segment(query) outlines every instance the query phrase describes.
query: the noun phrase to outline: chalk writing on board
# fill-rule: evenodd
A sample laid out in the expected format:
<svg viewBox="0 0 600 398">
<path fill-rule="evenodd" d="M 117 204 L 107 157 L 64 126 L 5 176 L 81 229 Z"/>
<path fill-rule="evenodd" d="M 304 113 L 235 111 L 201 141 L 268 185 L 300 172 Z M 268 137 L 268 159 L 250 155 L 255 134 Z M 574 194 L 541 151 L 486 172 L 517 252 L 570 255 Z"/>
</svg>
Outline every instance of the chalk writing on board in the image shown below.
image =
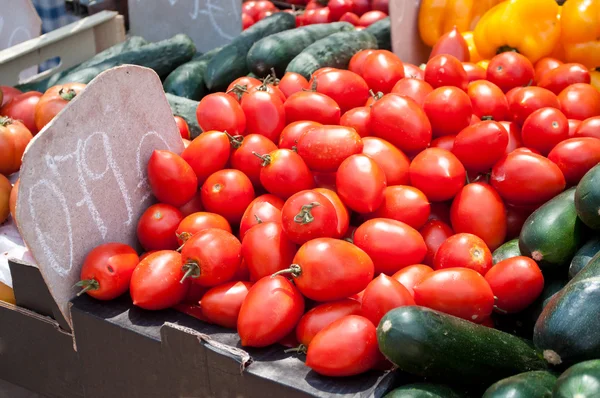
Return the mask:
<svg viewBox="0 0 600 398">
<path fill-rule="evenodd" d="M 21 26 L 17 26 L 10 34 L 7 44 L 7 48 L 20 43 L 28 40 L 32 38 L 31 32 L 25 27 Z M 0 37 L 5 36 L 3 33 L 4 27 L 4 18 L 0 15 Z"/>
</svg>

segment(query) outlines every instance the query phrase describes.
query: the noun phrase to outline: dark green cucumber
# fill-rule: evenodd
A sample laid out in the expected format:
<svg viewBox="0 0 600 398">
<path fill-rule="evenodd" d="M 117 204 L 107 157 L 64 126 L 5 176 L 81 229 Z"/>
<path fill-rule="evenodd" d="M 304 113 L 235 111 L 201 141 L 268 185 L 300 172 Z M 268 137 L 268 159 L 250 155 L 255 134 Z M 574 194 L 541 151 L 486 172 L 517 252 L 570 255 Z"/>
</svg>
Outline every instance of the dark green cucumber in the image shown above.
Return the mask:
<svg viewBox="0 0 600 398">
<path fill-rule="evenodd" d="M 553 397 L 556 398 L 595 398 L 600 397 L 600 360 L 590 360 L 573 365 L 562 374 L 559 377 L 554 388 Z"/>
<path fill-rule="evenodd" d="M 600 252 L 600 237 L 594 237 L 583 245 L 576 253 L 571 262 L 569 269 L 569 278 L 575 277 L 591 260 L 594 256 Z"/>
<path fill-rule="evenodd" d="M 240 77 L 247 75 L 249 71 L 246 60 L 248 52 L 255 43 L 268 36 L 284 31 L 295 28 L 296 24 L 294 14 L 280 12 L 282 13 L 276 13 L 258 22 L 243 32 L 229 44 L 224 47 L 211 61 L 208 66 L 205 79 L 207 87 L 211 90 L 225 90 L 232 81 Z"/>
<path fill-rule="evenodd" d="M 544 273 L 558 273 L 566 275 L 568 266 L 580 245 L 585 228 L 577 216 L 574 199 L 575 195 L 575 188 L 571 188 L 552 199 L 543 205 L 528 217 L 523 226 L 519 238 L 519 247 L 522 254 L 532 258 L 537 262 Z"/>
<path fill-rule="evenodd" d="M 536 322 L 533 337 L 535 345 L 544 352 L 544 356 L 550 362 L 554 364 L 564 363 L 571 364 L 576 362 L 600 357 L 600 301 L 600 254 L 598 254 L 548 302 Z"/>
<path fill-rule="evenodd" d="M 97 76 L 104 71 L 114 67 L 126 64 L 132 64 L 151 68 L 163 79 L 176 68 L 180 65 L 190 60 L 196 52 L 195 44 L 187 35 L 179 34 L 169 39 L 145 45 L 145 46 L 125 52 L 99 63 L 66 75 L 59 79 L 55 84 L 63 84 L 72 82 L 83 83 L 87 84 Z"/>
<path fill-rule="evenodd" d="M 354 31 L 337 33 L 331 35 L 312 44 L 305 49 L 289 63 L 286 72 L 294 72 L 302 75 L 309 80 L 312 73 L 318 69 L 325 67 L 331 67 L 343 69 L 347 69 L 350 60 L 354 54 L 362 50 L 377 48 L 377 40 L 372 34 L 364 30 L 360 31 Z"/>
<path fill-rule="evenodd" d="M 514 257 L 521 256 L 521 253 L 519 249 L 519 239 L 514 239 L 505 243 L 496 249 L 493 253 L 493 264 L 497 264 L 497 263 L 506 259 Z"/>
<path fill-rule="evenodd" d="M 480 383 L 488 385 L 500 379 L 527 371 L 547 369 L 547 364 L 540 352 L 526 341 L 515 336 L 424 307 L 414 306 L 407 306 L 393 309 L 383 317 L 377 329 L 379 347 L 382 353 L 401 370 L 421 376 L 457 383 Z"/>
<path fill-rule="evenodd" d="M 552 373 L 548 371 L 532 371 L 523 373 L 500 380 L 489 387 L 485 392 L 482 398 L 551 398 L 553 389 L 556 383 L 557 377 Z"/>
<path fill-rule="evenodd" d="M 378 46 L 379 49 L 388 50 L 392 51 L 391 42 L 391 20 L 389 16 L 372 24 L 365 29 L 365 30 L 374 35 L 377 40 Z"/>
<path fill-rule="evenodd" d="M 332 34 L 347 31 L 352 31 L 356 28 L 351 24 L 346 22 L 333 22 L 335 23 L 316 24 L 297 28 L 271 35 L 260 40 L 254 44 L 248 53 L 247 58 L 247 62 L 249 70 L 258 76 L 264 77 L 271 73 L 271 69 L 274 68 L 276 75 L 281 77 L 285 72 L 286 68 L 290 62 L 308 46 Z"/>
<path fill-rule="evenodd" d="M 220 50 L 221 48 L 210 51 L 200 56 L 196 57 L 190 61 L 181 65 L 168 75 L 163 84 L 164 92 L 193 100 L 198 101 L 209 93 L 205 83 L 205 74 L 209 63 Z"/>
<path fill-rule="evenodd" d="M 595 230 L 600 230 L 600 163 L 586 173 L 578 183 L 575 196 L 575 202 L 579 218 L 589 227 Z"/>
<path fill-rule="evenodd" d="M 190 129 L 191 138 L 194 139 L 203 131 L 200 127 L 196 116 L 196 112 L 199 102 L 167 93 L 166 96 L 174 116 L 180 116 L 186 121 Z"/>
<path fill-rule="evenodd" d="M 386 394 L 383 398 L 462 398 L 463 396 L 446 385 L 431 383 L 416 383 L 399 387 Z"/>
</svg>

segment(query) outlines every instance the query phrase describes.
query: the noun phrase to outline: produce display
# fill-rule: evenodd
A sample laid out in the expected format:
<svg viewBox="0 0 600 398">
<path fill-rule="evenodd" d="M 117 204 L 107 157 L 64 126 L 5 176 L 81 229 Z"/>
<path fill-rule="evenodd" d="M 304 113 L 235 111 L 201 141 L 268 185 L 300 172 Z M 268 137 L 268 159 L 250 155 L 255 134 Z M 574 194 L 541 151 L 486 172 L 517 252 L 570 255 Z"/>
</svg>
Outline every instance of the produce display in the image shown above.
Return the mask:
<svg viewBox="0 0 600 398">
<path fill-rule="evenodd" d="M 105 243 L 91 250 L 81 269 L 80 292 L 101 301 L 129 294 L 134 305 L 149 312 L 170 308 L 238 333 L 242 347 L 286 346 L 317 374 L 327 377 L 350 377 L 376 369 L 408 373 L 415 381 L 388 391 L 386 397 L 596 397 L 600 395 L 600 82 L 597 33 L 600 28 L 600 3 L 583 0 L 567 0 L 563 6 L 552 0 L 422 1 L 418 19 L 420 36 L 433 50 L 422 65 L 407 63 L 392 52 L 387 0 L 294 0 L 292 9 L 279 10 L 269 1 L 243 2 L 243 33 L 227 45 L 201 55 L 184 34 L 153 44 L 135 36 L 74 68 L 34 84 L 1 88 L 4 98 L 0 113 L 0 173 L 8 176 L 18 170 L 25 145 L 101 71 L 130 62 L 153 68 L 163 80 L 165 92 L 184 142 L 183 153 L 155 150 L 145 167 L 155 201 L 136 223 L 143 254 L 120 242 Z M 0 174 L 0 223 L 13 214 L 17 190 Z"/>
</svg>

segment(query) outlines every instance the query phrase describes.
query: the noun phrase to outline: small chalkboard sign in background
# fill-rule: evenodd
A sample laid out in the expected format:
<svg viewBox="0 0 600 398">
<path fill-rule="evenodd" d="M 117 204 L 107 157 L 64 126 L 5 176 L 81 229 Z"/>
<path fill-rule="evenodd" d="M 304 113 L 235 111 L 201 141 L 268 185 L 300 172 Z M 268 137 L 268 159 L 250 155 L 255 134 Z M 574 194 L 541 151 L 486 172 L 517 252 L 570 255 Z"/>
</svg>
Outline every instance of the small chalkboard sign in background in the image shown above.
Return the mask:
<svg viewBox="0 0 600 398">
<path fill-rule="evenodd" d="M 20 231 L 26 244 L 35 258 L 49 290 L 66 320 L 70 323 L 69 302 L 80 289 L 73 287 L 80 278 L 80 270 L 86 255 L 91 249 L 104 242 L 121 242 L 137 247 L 136 227 L 139 216 L 154 201 L 146 175 L 147 161 L 155 149 L 165 149 L 180 153 L 183 149 L 183 144 L 157 74 L 151 69 L 134 66 L 121 66 L 102 73 L 32 140 L 24 154 L 17 205 L 17 217 Z"/>
<path fill-rule="evenodd" d="M 187 34 L 194 42 L 198 50 L 204 52 L 229 43 L 241 33 L 242 24 L 241 19 L 241 8 L 242 0 L 128 0 L 130 27 L 131 34 L 141 36 L 150 41 L 157 41 L 167 39 L 178 33 Z"/>
</svg>

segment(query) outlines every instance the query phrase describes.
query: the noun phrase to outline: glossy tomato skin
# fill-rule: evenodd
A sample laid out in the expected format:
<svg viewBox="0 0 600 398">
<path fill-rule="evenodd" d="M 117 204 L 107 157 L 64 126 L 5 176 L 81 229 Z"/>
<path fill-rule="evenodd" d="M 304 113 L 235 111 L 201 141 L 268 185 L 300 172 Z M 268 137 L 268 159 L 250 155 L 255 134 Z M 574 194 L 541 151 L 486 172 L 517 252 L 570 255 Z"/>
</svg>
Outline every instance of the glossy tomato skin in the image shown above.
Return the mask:
<svg viewBox="0 0 600 398">
<path fill-rule="evenodd" d="M 427 275 L 433 272 L 432 268 L 426 265 L 422 264 L 414 264 L 416 265 L 411 265 L 404 268 L 395 273 L 392 278 L 396 280 L 402 284 L 414 298 L 414 287 L 420 283 Z"/>
<path fill-rule="evenodd" d="M 406 77 L 399 80 L 393 87 L 391 92 L 397 94 L 406 96 L 411 98 L 421 106 L 423 106 L 425 99 L 430 92 L 434 91 L 430 84 L 420 79 Z"/>
<path fill-rule="evenodd" d="M 218 131 L 205 131 L 192 141 L 192 143 L 183 151 L 181 156 L 193 169 L 200 185 L 212 174 L 224 168 L 229 160 L 231 149 L 231 145 L 229 137 L 225 133 Z"/>
<path fill-rule="evenodd" d="M 418 189 L 410 186 L 399 185 L 385 187 L 384 196 L 384 200 L 381 206 L 373 213 L 370 216 L 377 218 L 386 218 L 391 219 L 405 223 L 416 229 L 421 228 L 427 221 L 430 214 L 430 203 L 426 196 Z"/>
<path fill-rule="evenodd" d="M 413 64 L 405 63 L 404 62 L 404 66 L 405 76 L 407 78 L 413 78 L 421 80 L 424 80 L 424 70 Z"/>
<path fill-rule="evenodd" d="M 395 85 L 399 80 L 404 78 L 404 67 L 402 61 L 395 54 L 390 51 L 384 50 L 379 50 L 374 52 L 365 59 L 362 68 L 362 76 L 369 88 L 375 92 L 381 92 L 385 94 L 390 93 Z"/>
<path fill-rule="evenodd" d="M 483 240 L 477 236 L 470 233 L 457 233 L 446 240 L 438 249 L 434 258 L 433 268 L 437 270 L 442 269 L 459 267 L 472 269 L 482 275 L 486 274 L 492 266 L 492 253 Z"/>
<path fill-rule="evenodd" d="M 224 169 L 214 173 L 206 180 L 202 186 L 201 193 L 202 201 L 207 211 L 221 215 L 234 225 L 239 223 L 247 207 L 255 197 L 254 189 L 249 178 L 239 170 L 229 169 Z"/>
<path fill-rule="evenodd" d="M 435 89 L 444 86 L 454 86 L 464 91 L 467 91 L 468 79 L 467 74 L 460 60 L 451 55 L 445 54 L 440 54 L 430 59 L 427 63 L 424 74 L 424 80 L 430 84 Z"/>
<path fill-rule="evenodd" d="M 331 98 L 321 93 L 309 91 L 303 91 L 292 94 L 285 102 L 284 107 L 286 118 L 286 123 L 289 124 L 296 121 L 309 120 L 324 124 L 332 125 L 339 124 L 341 113 L 340 106 Z"/>
<path fill-rule="evenodd" d="M 415 305 L 414 299 L 408 289 L 395 279 L 384 274 L 381 274 L 372 280 L 366 288 L 362 298 L 361 315 L 370 320 L 374 325 L 378 325 L 382 317 L 389 311 L 402 306 Z"/>
<path fill-rule="evenodd" d="M 455 138 L 456 140 L 456 135 L 449 135 L 445 136 L 439 137 L 432 141 L 430 147 L 437 148 L 445 149 L 446 150 L 452 152 L 454 146 Z"/>
<path fill-rule="evenodd" d="M 492 252 L 501 245 L 505 241 L 507 229 L 506 208 L 501 198 L 491 185 L 481 182 L 475 182 L 466 185 L 456 197 L 453 201 L 451 209 L 451 218 L 453 230 L 458 233 L 470 233 L 475 235 L 482 239 Z"/>
<path fill-rule="evenodd" d="M 507 241 L 518 237 L 525 222 L 528 217 L 535 209 L 532 209 L 531 206 L 525 206 L 521 207 L 517 206 L 507 205 L 506 207 L 507 211 L 506 215 L 507 223 L 507 234 L 506 239 Z"/>
<path fill-rule="evenodd" d="M 246 128 L 246 117 L 242 108 L 238 102 L 232 97 L 224 93 L 214 93 L 206 96 L 200 101 L 196 110 L 196 114 L 199 124 L 203 131 L 217 130 L 218 131 L 226 131 L 233 136 L 245 134 Z"/>
<path fill-rule="evenodd" d="M 138 222 L 137 229 L 137 233 L 138 239 L 146 251 L 155 250 L 177 250 L 178 244 L 175 232 L 178 226 L 183 219 L 182 213 L 176 208 L 170 205 L 164 204 L 156 204 L 151 206 L 143 213 Z"/>
<path fill-rule="evenodd" d="M 336 182 L 337 192 L 340 197 L 349 208 L 360 213 L 370 213 L 377 209 L 383 201 L 384 197 L 383 193 L 386 186 L 386 178 L 383 169 L 372 159 L 365 155 L 360 154 L 351 156 L 342 162 L 336 174 Z"/>
<path fill-rule="evenodd" d="M 319 24 L 333 22 L 330 16 L 330 12 L 329 8 L 325 7 L 326 8 L 312 9 L 306 11 L 304 17 L 306 25 L 315 24 Z"/>
<path fill-rule="evenodd" d="M 7 119 L 0 119 L 0 174 L 7 176 L 16 172 L 20 169 L 24 152 L 27 146 L 33 137 L 31 133 L 24 124 L 18 121 L 9 118 Z"/>
<path fill-rule="evenodd" d="M 455 233 L 447 222 L 441 220 L 433 219 L 427 222 L 419 231 L 423 238 L 427 248 L 427 251 L 423 263 L 429 266 L 433 266 L 435 254 L 439 248 L 448 238 Z"/>
<path fill-rule="evenodd" d="M 565 178 L 559 167 L 544 157 L 536 154 L 517 150 L 505 156 L 493 167 L 490 182 L 506 203 L 517 205 L 532 205 L 544 203 L 563 191 L 566 185 Z"/>
<path fill-rule="evenodd" d="M 584 120 L 591 117 L 600 116 L 600 92 L 589 84 L 581 83 L 577 83 L 567 87 L 559 94 L 558 99 L 560 103 L 560 108 L 567 118 L 571 119 Z"/>
<path fill-rule="evenodd" d="M 240 224 L 239 235 L 242 239 L 248 230 L 262 222 L 281 222 L 281 210 L 285 202 L 280 198 L 271 194 L 265 194 L 254 199 L 246 209 L 243 215 Z"/>
<path fill-rule="evenodd" d="M 343 300 L 320 304 L 310 310 L 302 316 L 296 328 L 296 337 L 299 343 L 308 347 L 315 335 L 330 324 L 348 315 L 360 315 L 361 307 L 361 302 L 350 299 L 341 299 Z"/>
<path fill-rule="evenodd" d="M 323 172 L 335 172 L 344 160 L 351 156 L 362 152 L 363 148 L 363 143 L 360 136 L 353 128 L 343 126 L 325 125 L 324 126 L 316 127 L 307 131 L 299 138 L 297 146 L 297 152 L 312 171 Z"/>
<path fill-rule="evenodd" d="M 235 274 L 238 270 L 242 259 L 241 252 L 242 245 L 236 237 L 229 232 L 216 228 L 210 228 L 201 231 L 193 235 L 184 245 L 181 251 L 182 260 L 184 268 L 193 270 L 190 276 L 193 284 L 208 287 L 216 286 L 232 279 Z"/>
<path fill-rule="evenodd" d="M 193 213 L 202 212 L 204 209 L 201 200 L 201 196 L 199 192 L 191 199 L 191 200 L 179 208 L 179 209 L 182 213 L 183 216 L 186 217 Z"/>
<path fill-rule="evenodd" d="M 500 88 L 494 84 L 485 80 L 478 80 L 470 83 L 467 92 L 473 106 L 473 113 L 480 118 L 492 116 L 492 120 L 499 121 L 506 120 L 509 109 L 506 97 Z"/>
<path fill-rule="evenodd" d="M 432 126 L 426 114 L 417 102 L 408 97 L 404 97 L 394 94 L 388 94 L 379 100 L 372 106 L 370 127 L 372 135 L 383 139 L 389 142 L 404 152 L 410 154 L 418 153 L 427 147 L 430 143 L 432 136 Z"/>
<path fill-rule="evenodd" d="M 364 105 L 369 97 L 369 87 L 363 77 L 351 71 L 337 69 L 322 73 L 312 79 L 309 83 L 309 87 L 316 87 L 316 91 L 325 95 L 334 100 L 340 107 L 341 113 L 345 113 L 351 109 Z"/>
<path fill-rule="evenodd" d="M 240 308 L 237 325 L 237 329 L 243 346 L 264 347 L 273 344 L 287 336 L 293 330 L 303 314 L 305 306 L 304 299 L 296 287 L 283 276 L 272 277 L 268 276 L 255 283 L 250 289 Z"/>
<path fill-rule="evenodd" d="M 283 102 L 276 94 L 260 89 L 256 89 L 243 96 L 241 102 L 241 106 L 246 118 L 246 134 L 260 134 L 265 136 L 275 143 L 278 142 L 281 132 L 286 124 L 286 120 Z"/>
<path fill-rule="evenodd" d="M 366 137 L 362 139 L 363 145 L 362 153 L 370 157 L 381 167 L 385 174 L 387 186 L 398 185 L 407 185 L 409 181 L 409 176 L 408 172 L 410 164 L 410 161 L 404 153 L 388 142 L 380 138 L 374 137 Z"/>
<path fill-rule="evenodd" d="M 159 310 L 169 308 L 183 300 L 190 285 L 190 280 L 185 280 L 180 282 L 184 275 L 182 259 L 181 254 L 175 251 L 167 250 L 162 250 L 151 254 L 141 261 L 132 273 L 130 287 L 130 294 L 134 305 L 147 310 Z"/>
<path fill-rule="evenodd" d="M 346 12 L 340 17 L 339 21 L 342 22 L 346 22 L 350 23 L 355 26 L 358 26 L 360 20 L 359 16 L 352 12 Z"/>
<path fill-rule="evenodd" d="M 479 273 L 467 268 L 451 268 L 435 271 L 427 275 L 414 289 L 416 304 L 420 305 L 468 320 L 477 323 L 484 321 L 492 313 L 494 304 L 494 295 L 488 283 Z"/>
<path fill-rule="evenodd" d="M 463 62 L 463 67 L 467 75 L 469 83 L 480 80 L 486 80 L 486 70 L 479 65 L 471 62 Z"/>
<path fill-rule="evenodd" d="M 557 68 L 563 64 L 563 62 L 555 58 L 550 57 L 546 57 L 537 61 L 534 68 L 535 72 L 535 79 L 534 79 L 536 83 L 541 81 L 542 77 L 549 72 Z"/>
<path fill-rule="evenodd" d="M 491 59 L 487 69 L 487 80 L 495 84 L 505 93 L 511 89 L 517 87 L 522 87 L 530 85 L 533 81 L 535 74 L 533 66 L 529 60 L 521 54 L 514 52 L 504 52 L 497 55 Z"/>
<path fill-rule="evenodd" d="M 354 244 L 367 253 L 373 262 L 376 273 L 383 273 L 390 275 L 409 265 L 420 263 L 423 261 L 427 250 L 424 240 L 417 230 L 404 223 L 395 220 L 380 218 L 375 218 L 364 223 L 358 227 L 354 234 Z"/>
<path fill-rule="evenodd" d="M 600 139 L 589 137 L 583 137 L 579 138 L 572 138 L 561 142 L 552 149 L 547 158 L 555 163 L 562 171 L 568 186 L 576 185 L 587 172 L 593 167 L 600 162 Z"/>
<path fill-rule="evenodd" d="M 507 154 L 518 148 L 522 147 L 521 129 L 516 123 L 508 121 L 503 121 L 499 123 L 505 128 L 508 133 L 509 140 L 505 150 L 505 154 Z"/>
<path fill-rule="evenodd" d="M 370 118 L 371 108 L 366 106 L 362 107 L 362 106 L 350 110 L 343 114 L 340 120 L 340 125 L 352 128 L 357 132 L 360 137 L 368 137 L 370 134 Z"/>
<path fill-rule="evenodd" d="M 180 132 L 181 137 L 184 139 L 190 140 L 191 138 L 189 127 L 186 121 L 182 117 L 178 116 L 174 116 L 175 121 Z"/>
<path fill-rule="evenodd" d="M 34 119 L 37 130 L 41 131 L 43 127 L 47 125 L 60 111 L 66 107 L 73 98 L 85 89 L 86 85 L 79 83 L 71 83 L 63 85 L 50 87 L 39 100 L 35 107 Z"/>
<path fill-rule="evenodd" d="M 449 135 L 455 135 L 470 124 L 471 116 L 473 113 L 471 102 L 468 95 L 463 91 L 455 87 L 440 87 L 431 92 L 425 99 L 423 107 L 424 110 L 430 120 L 434 137 Z"/>
<path fill-rule="evenodd" d="M 246 13 L 242 13 L 242 30 L 246 30 L 247 29 L 255 23 L 254 19 L 248 14 Z"/>
<path fill-rule="evenodd" d="M 554 94 L 559 95 L 562 90 L 573 84 L 580 83 L 584 83 L 589 84 L 591 80 L 590 74 L 586 67 L 580 64 L 574 63 L 562 64 L 556 68 L 549 71 L 539 80 L 537 85 L 553 92 Z"/>
<path fill-rule="evenodd" d="M 528 116 L 535 111 L 542 108 L 549 107 L 561 109 L 561 105 L 555 94 L 548 90 L 540 87 L 523 87 L 514 91 L 512 96 L 507 93 L 507 98 L 509 102 L 509 118 L 520 126 L 522 126 Z"/>
<path fill-rule="evenodd" d="M 597 117 L 592 117 L 584 120 L 580 123 L 575 132 L 575 137 L 591 137 L 600 139 L 600 116 L 595 116 Z"/>
<path fill-rule="evenodd" d="M 376 10 L 372 10 L 365 13 L 360 17 L 359 22 L 359 26 L 367 27 L 374 23 L 387 17 L 388 15 L 385 13 L 381 11 Z"/>
<path fill-rule="evenodd" d="M 336 233 L 332 236 L 335 238 L 343 238 L 346 234 L 349 228 L 350 216 L 350 212 L 349 210 L 335 191 L 330 189 L 324 188 L 315 188 L 314 191 L 319 193 L 327 198 L 331 202 L 335 209 L 337 218 L 337 222 Z"/>
<path fill-rule="evenodd" d="M 582 122 L 582 121 L 577 120 L 573 119 L 568 119 L 569 129 L 569 138 L 572 138 L 576 136 L 577 129 L 578 129 Z"/>
<path fill-rule="evenodd" d="M 372 49 L 367 49 L 358 52 L 351 58 L 348 69 L 353 72 L 358 74 L 362 76 L 364 68 L 364 63 L 366 58 L 378 50 Z"/>
<path fill-rule="evenodd" d="M 314 175 L 315 186 L 318 188 L 326 188 L 337 192 L 336 183 L 336 172 L 328 173 L 323 173 L 315 172 Z"/>
<path fill-rule="evenodd" d="M 568 120 L 564 114 L 559 110 L 554 108 L 542 108 L 532 113 L 524 122 L 521 133 L 523 143 L 526 147 L 537 150 L 545 156 L 559 143 L 567 139 L 569 132 L 569 127 Z"/>
<path fill-rule="evenodd" d="M 469 61 L 470 55 L 468 45 L 466 41 L 454 25 L 454 28 L 440 37 L 433 47 L 429 58 L 442 54 L 446 54 L 454 56 L 462 62 Z"/>
<path fill-rule="evenodd" d="M 313 128 L 322 126 L 322 124 L 317 122 L 311 121 L 298 121 L 289 124 L 285 127 L 281 134 L 278 147 L 281 149 L 288 149 L 293 150 L 296 146 L 300 137 L 309 130 Z"/>
<path fill-rule="evenodd" d="M 366 318 L 356 315 L 349 315 L 334 322 L 319 332 L 313 339 L 308 349 L 306 360 L 306 365 L 317 373 L 326 376 L 338 377 L 351 376 L 363 373 L 373 368 L 380 359 L 380 353 L 377 342 L 377 334 L 375 326 Z M 339 355 L 342 351 L 345 355 Z"/>
<path fill-rule="evenodd" d="M 248 231 L 245 235 L 242 242 L 242 255 L 247 265 L 250 275 L 250 281 L 257 281 L 266 276 L 269 276 L 283 269 L 286 269 L 292 262 L 297 250 L 297 246 L 290 240 L 284 232 L 281 224 L 274 222 L 265 222 L 257 225 Z"/>
<path fill-rule="evenodd" d="M 236 329 L 239 314 L 242 304 L 253 284 L 251 282 L 233 281 L 212 288 L 203 295 L 201 302 L 201 307 L 202 315 L 211 323 L 224 327 L 232 329 Z"/>
<path fill-rule="evenodd" d="M 159 201 L 176 207 L 180 207 L 184 205 L 192 199 L 196 193 L 198 185 L 198 180 L 191 166 L 181 157 L 173 152 L 161 150 L 155 150 L 150 157 L 148 164 L 148 178 L 153 194 Z"/>
<path fill-rule="evenodd" d="M 99 300 L 111 300 L 123 294 L 129 289 L 132 273 L 140 261 L 139 257 L 134 249 L 127 245 L 119 243 L 105 243 L 94 248 L 87 254 L 80 272 L 81 281 L 76 285 L 88 290 L 87 294 Z"/>
<path fill-rule="evenodd" d="M 256 134 L 248 134 L 243 140 L 241 144 L 238 148 L 234 148 L 230 156 L 230 160 L 232 168 L 239 170 L 247 176 L 255 187 L 260 187 L 260 173 L 262 169 L 262 160 L 253 154 L 255 152 L 260 154 L 269 153 L 277 149 L 277 146 L 267 136 Z"/>
<path fill-rule="evenodd" d="M 0 109 L 0 115 L 8 117 L 14 120 L 21 121 L 31 133 L 34 137 L 38 133 L 38 129 L 36 125 L 34 117 L 35 113 L 35 109 L 43 94 L 36 91 L 24 93 L 16 96 L 9 102 L 4 105 Z"/>
<path fill-rule="evenodd" d="M 466 127 L 458 134 L 454 140 L 452 152 L 461 162 L 468 171 L 473 172 L 486 172 L 490 170 L 494 164 L 504 156 L 509 140 L 508 133 L 502 124 L 492 121 L 483 121 L 476 124 Z"/>
<path fill-rule="evenodd" d="M 309 88 L 309 84 L 308 80 L 301 75 L 297 73 L 293 72 L 287 72 L 280 80 L 278 87 L 283 93 L 287 97 L 285 98 L 289 97 L 293 94 L 304 90 Z"/>
<path fill-rule="evenodd" d="M 175 232 L 178 240 L 179 245 L 181 245 L 195 234 L 203 230 L 211 228 L 217 228 L 232 233 L 231 227 L 225 218 L 215 213 L 203 212 L 196 212 L 198 213 L 193 213 L 185 217 L 178 226 Z"/>
<path fill-rule="evenodd" d="M 21 91 L 15 88 L 8 86 L 0 86 L 0 91 L 2 91 L 2 97 L 1 106 L 3 106 L 9 102 L 14 98 L 22 93 Z"/>
<path fill-rule="evenodd" d="M 416 156 L 412 161 L 409 170 L 411 185 L 420 190 L 425 194 L 430 201 L 443 201 L 451 199 L 461 190 L 464 185 L 466 176 L 466 172 L 463 166 L 455 155 L 448 151 L 440 148 L 428 148 Z"/>
<path fill-rule="evenodd" d="M 486 274 L 485 279 L 489 284 L 496 298 L 496 305 L 499 311 L 503 313 L 514 313 L 522 311 L 531 304 L 541 293 L 544 287 L 544 278 L 540 269 L 536 262 L 530 258 L 523 256 L 517 256 L 502 261 L 498 263 Z"/>
<path fill-rule="evenodd" d="M 262 84 L 260 80 L 248 76 L 244 76 L 234 80 L 227 88 L 226 93 L 236 100 L 239 103 L 243 97 L 255 87 L 259 86 Z"/>
<path fill-rule="evenodd" d="M 312 173 L 300 155 L 291 150 L 285 149 L 278 149 L 268 154 L 268 158 L 264 157 L 263 166 L 260 176 L 262 186 L 269 192 L 282 198 L 286 199 L 300 191 L 314 188 L 315 184 Z"/>
<path fill-rule="evenodd" d="M 333 237 L 337 235 L 337 214 L 334 206 L 329 199 L 320 193 L 312 190 L 305 190 L 292 195 L 285 203 L 282 209 L 282 225 L 286 235 L 293 243 L 302 244 L 312 239 L 323 237 Z"/>
</svg>

